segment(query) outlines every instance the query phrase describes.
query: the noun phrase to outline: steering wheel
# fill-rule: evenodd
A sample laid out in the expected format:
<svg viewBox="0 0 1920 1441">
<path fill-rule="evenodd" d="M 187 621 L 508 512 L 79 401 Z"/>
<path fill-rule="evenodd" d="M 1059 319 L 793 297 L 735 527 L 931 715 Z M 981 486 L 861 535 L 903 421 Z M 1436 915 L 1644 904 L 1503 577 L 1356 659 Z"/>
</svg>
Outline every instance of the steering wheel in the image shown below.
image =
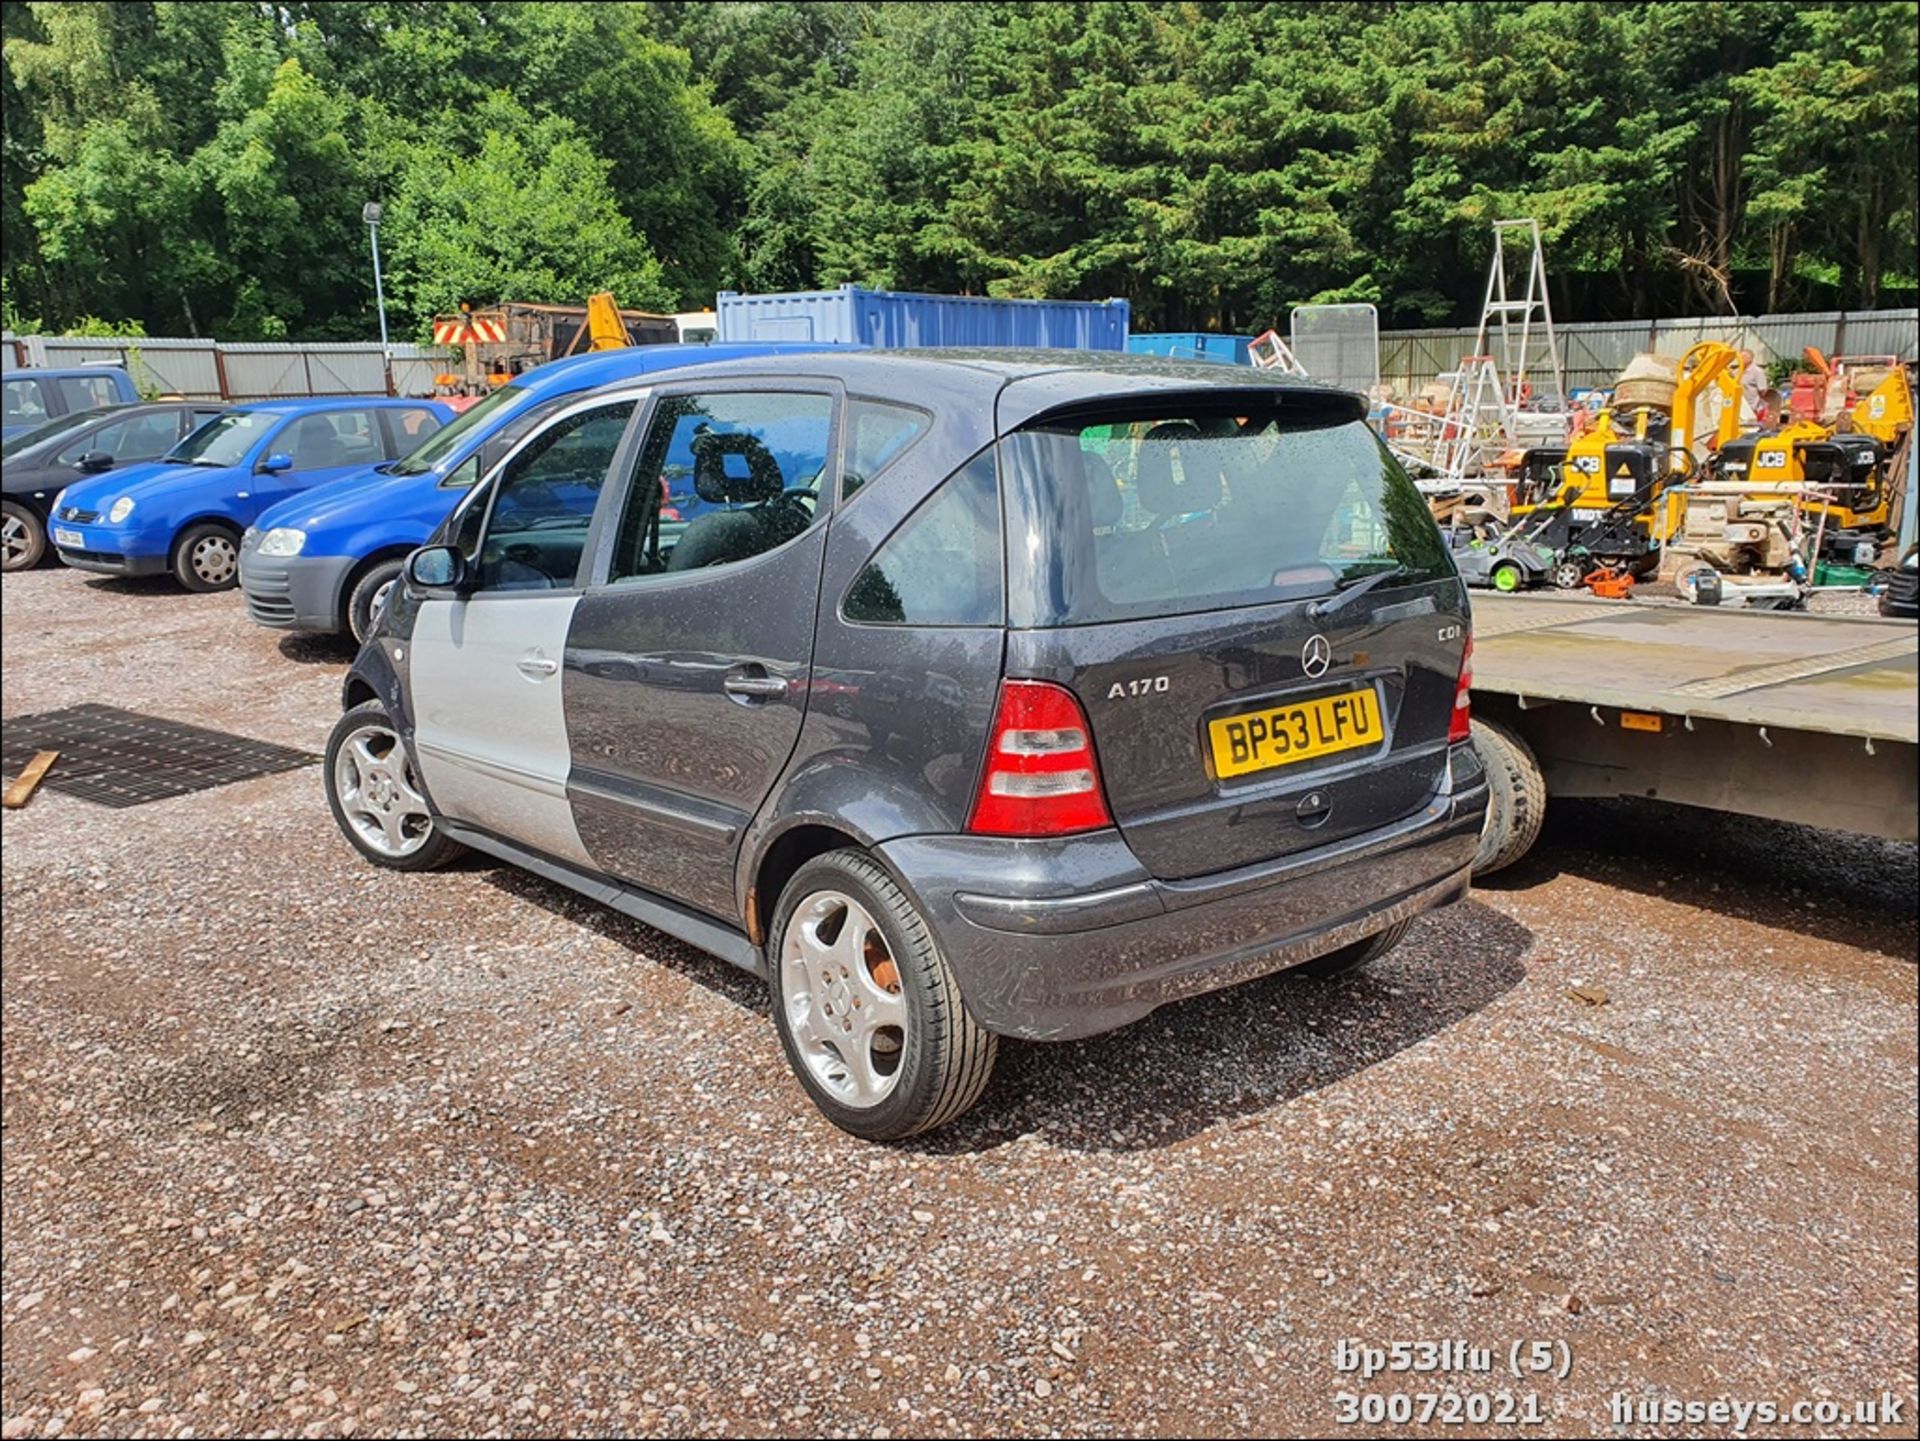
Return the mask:
<svg viewBox="0 0 1920 1441">
<path fill-rule="evenodd" d="M 791 501 L 801 505 L 810 516 L 816 512 L 818 501 L 818 493 L 813 486 L 796 486 L 784 489 L 781 495 L 782 501 Z"/>
<path fill-rule="evenodd" d="M 503 560 L 512 562 L 539 576 L 549 589 L 558 584 L 557 578 L 548 571 L 542 562 L 546 559 L 539 547 L 527 542 L 516 542 L 508 545 L 501 554 Z"/>
</svg>

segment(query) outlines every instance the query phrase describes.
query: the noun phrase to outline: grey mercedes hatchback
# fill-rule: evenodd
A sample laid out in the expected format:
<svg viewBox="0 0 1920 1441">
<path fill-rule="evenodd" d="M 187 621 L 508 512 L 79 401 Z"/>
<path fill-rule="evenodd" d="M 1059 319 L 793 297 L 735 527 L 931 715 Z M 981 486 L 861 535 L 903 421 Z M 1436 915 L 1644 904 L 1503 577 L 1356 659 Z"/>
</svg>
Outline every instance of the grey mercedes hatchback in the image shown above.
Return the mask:
<svg viewBox="0 0 1920 1441">
<path fill-rule="evenodd" d="M 1364 423 L 1360 397 L 1249 370 L 1067 352 L 832 353 L 718 363 L 585 393 L 523 438 L 407 564 L 405 582 L 350 672 L 324 770 L 334 817 L 367 860 L 405 871 L 437 866 L 469 847 L 571 887 L 765 977 L 782 1046 L 802 1087 L 832 1122 L 866 1139 L 902 1138 L 954 1119 L 986 1087 L 999 1036 L 1063 1040 L 1122 1026 L 1169 1002 L 1285 968 L 1331 976 L 1390 950 L 1416 914 L 1465 896 L 1488 793 L 1468 736 L 1468 600 L 1421 496 Z"/>
</svg>

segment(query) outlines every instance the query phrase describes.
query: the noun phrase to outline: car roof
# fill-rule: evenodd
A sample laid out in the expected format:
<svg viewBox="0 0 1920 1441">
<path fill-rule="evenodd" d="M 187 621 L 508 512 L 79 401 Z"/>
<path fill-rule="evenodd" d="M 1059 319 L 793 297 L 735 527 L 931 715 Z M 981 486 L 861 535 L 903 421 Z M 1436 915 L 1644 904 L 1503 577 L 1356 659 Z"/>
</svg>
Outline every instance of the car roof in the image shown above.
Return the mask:
<svg viewBox="0 0 1920 1441">
<path fill-rule="evenodd" d="M 1322 416 L 1330 409 L 1343 418 L 1364 419 L 1366 399 L 1350 391 L 1249 366 L 1228 366 L 1213 362 L 1179 361 L 1125 353 L 1056 349 L 984 349 L 859 350 L 839 348 L 723 362 L 702 369 L 702 378 L 761 377 L 833 379 L 858 395 L 995 408 L 1000 430 L 1011 430 L 1051 411 L 1104 402 L 1176 393 L 1250 391 L 1294 394 L 1320 402 Z"/>
<path fill-rule="evenodd" d="M 718 342 L 698 344 L 676 343 L 636 346 L 563 358 L 542 365 L 512 378 L 512 385 L 534 395 L 582 390 L 629 380 L 657 371 L 697 364 L 701 365 L 817 353 L 826 346 L 792 342 Z M 858 347 L 844 346 L 840 350 L 851 351 Z"/>
<path fill-rule="evenodd" d="M 4 373 L 4 380 L 35 378 L 60 378 L 104 374 L 127 374 L 125 366 L 117 364 L 95 364 L 65 367 L 8 367 Z"/>
<path fill-rule="evenodd" d="M 322 397 L 290 397 L 282 399 L 267 399 L 231 404 L 226 409 L 242 412 L 267 412 L 293 414 L 334 409 L 372 407 L 387 408 L 428 406 L 446 412 L 445 402 L 428 397 L 415 398 L 372 396 L 339 395 Z"/>
</svg>

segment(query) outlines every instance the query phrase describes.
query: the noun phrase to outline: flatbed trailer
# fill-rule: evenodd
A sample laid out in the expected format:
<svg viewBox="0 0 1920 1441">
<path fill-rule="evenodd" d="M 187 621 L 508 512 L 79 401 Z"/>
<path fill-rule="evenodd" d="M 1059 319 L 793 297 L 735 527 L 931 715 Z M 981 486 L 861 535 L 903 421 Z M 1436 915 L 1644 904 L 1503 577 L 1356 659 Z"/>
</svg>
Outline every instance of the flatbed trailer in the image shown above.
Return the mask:
<svg viewBox="0 0 1920 1441">
<path fill-rule="evenodd" d="M 1564 598 L 1474 593 L 1473 699 L 1478 747 L 1495 779 L 1495 803 L 1482 849 L 1483 871 L 1516 861 L 1537 836 L 1545 800 L 1554 797 L 1643 797 L 1908 841 L 1915 841 L 1920 800 L 1920 632 L 1911 621 Z"/>
</svg>

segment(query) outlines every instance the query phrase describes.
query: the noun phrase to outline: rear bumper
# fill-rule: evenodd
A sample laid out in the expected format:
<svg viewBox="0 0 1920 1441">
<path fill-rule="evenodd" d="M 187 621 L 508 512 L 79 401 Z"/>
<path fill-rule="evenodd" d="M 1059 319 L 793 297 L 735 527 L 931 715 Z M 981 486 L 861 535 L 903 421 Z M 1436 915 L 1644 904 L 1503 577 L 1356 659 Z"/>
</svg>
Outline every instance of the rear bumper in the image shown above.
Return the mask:
<svg viewBox="0 0 1920 1441">
<path fill-rule="evenodd" d="M 1123 1026 L 1163 1005 L 1305 962 L 1424 912 L 1464 898 L 1488 798 L 1484 776 L 1460 747 L 1456 771 L 1421 811 L 1389 827 L 1275 861 L 1185 881 L 1159 881 L 1145 874 L 1116 830 L 1048 842 L 961 836 L 904 838 L 879 846 L 879 854 L 912 893 L 953 968 L 969 1012 L 993 1032 L 1028 1039 L 1073 1039 Z"/>
<path fill-rule="evenodd" d="M 239 584 L 251 619 L 262 626 L 332 634 L 342 629 L 340 611 L 342 587 L 355 562 L 353 557 L 328 555 L 262 558 L 256 551 L 243 551 L 239 567 Z"/>
</svg>

